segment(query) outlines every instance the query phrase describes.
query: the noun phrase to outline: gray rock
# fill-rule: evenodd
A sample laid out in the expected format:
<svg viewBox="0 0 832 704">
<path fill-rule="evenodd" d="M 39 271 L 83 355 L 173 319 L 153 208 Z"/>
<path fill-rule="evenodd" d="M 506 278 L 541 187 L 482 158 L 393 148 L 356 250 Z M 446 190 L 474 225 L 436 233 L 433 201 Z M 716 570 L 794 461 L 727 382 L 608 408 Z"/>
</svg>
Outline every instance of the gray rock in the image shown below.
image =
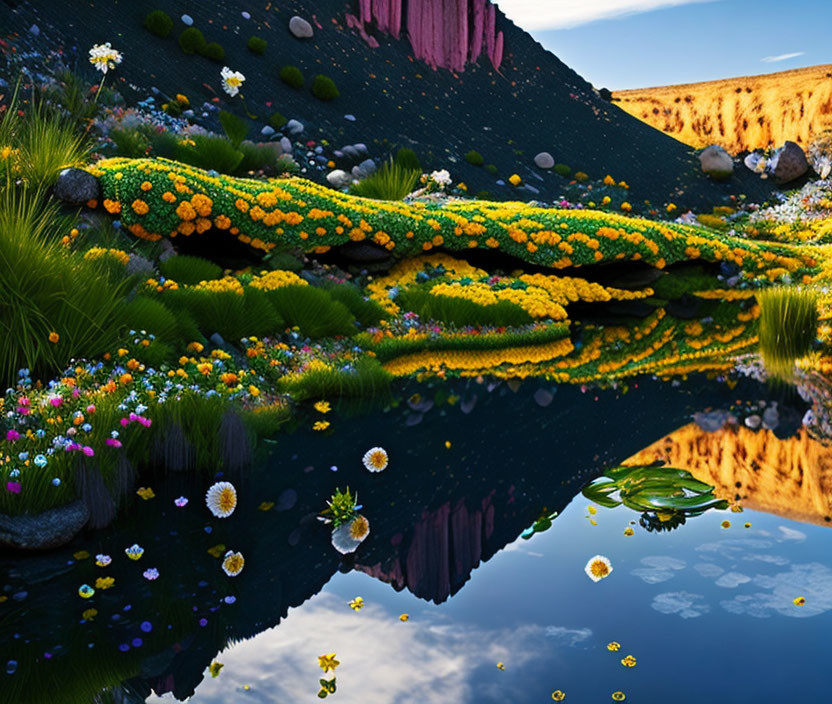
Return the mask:
<svg viewBox="0 0 832 704">
<path fill-rule="evenodd" d="M 553 157 L 550 153 L 546 152 L 541 152 L 534 157 L 534 162 L 537 167 L 543 169 L 550 169 L 554 166 L 555 162 Z"/>
<path fill-rule="evenodd" d="M 778 152 L 776 159 L 776 163 L 773 168 L 773 174 L 776 180 L 780 184 L 787 183 L 803 176 L 809 170 L 809 163 L 803 150 L 799 145 L 792 141 L 787 141 L 784 145 Z"/>
<path fill-rule="evenodd" d="M 717 180 L 724 180 L 732 177 L 734 164 L 732 158 L 725 149 L 718 145 L 711 145 L 703 150 L 699 156 L 702 171 Z"/>
<path fill-rule="evenodd" d="M 354 115 L 350 114 L 347 114 L 343 117 L 348 121 L 354 122 L 356 121 L 356 117 Z"/>
<path fill-rule="evenodd" d="M 352 146 L 358 151 L 359 155 L 365 155 L 369 153 L 367 146 L 363 143 L 356 143 Z"/>
<path fill-rule="evenodd" d="M 334 150 L 333 154 L 335 158 L 340 159 L 344 157 L 344 152 L 341 150 Z"/>
<path fill-rule="evenodd" d="M 532 193 L 536 195 L 540 195 L 540 190 L 537 188 L 529 184 L 524 184 L 524 190 L 525 190 Z"/>
<path fill-rule="evenodd" d="M 280 144 L 281 148 L 285 154 L 291 154 L 293 150 L 292 144 L 291 140 L 286 137 L 281 137 Z"/>
<path fill-rule="evenodd" d="M 349 260 L 360 263 L 374 263 L 386 261 L 390 258 L 389 252 L 381 246 L 368 242 L 350 242 L 339 247 L 339 251 Z"/>
<path fill-rule="evenodd" d="M 37 24 L 33 24 L 29 29 L 29 31 L 32 35 L 37 36 L 40 34 L 40 29 Z"/>
<path fill-rule="evenodd" d="M 186 25 L 189 26 L 193 25 L 194 20 L 191 16 L 187 14 L 183 14 L 181 17 L 181 21 Z"/>
<path fill-rule="evenodd" d="M 195 117 L 195 113 L 193 109 L 186 109 L 182 114 L 182 116 L 188 119 L 191 119 Z"/>
<path fill-rule="evenodd" d="M 703 430 L 707 432 L 715 432 L 723 428 L 729 419 L 729 415 L 727 411 L 723 410 L 715 410 L 708 412 L 700 412 L 694 413 L 693 418 L 694 422 Z"/>
<path fill-rule="evenodd" d="M 345 156 L 351 159 L 358 159 L 360 155 L 358 151 L 355 147 L 351 145 L 347 145 L 341 150 Z"/>
<path fill-rule="evenodd" d="M 339 169 L 336 169 L 327 174 L 326 178 L 328 183 L 336 189 L 341 189 L 348 185 L 352 180 L 351 175 Z"/>
<path fill-rule="evenodd" d="M 251 17 L 250 13 L 246 11 L 242 11 L 241 14 L 241 15 L 244 19 L 249 20 Z"/>
<path fill-rule="evenodd" d="M 373 174 L 377 169 L 375 162 L 371 159 L 366 159 L 352 169 L 353 174 L 357 179 L 365 178 Z"/>
<path fill-rule="evenodd" d="M 304 125 L 299 121 L 295 119 L 290 119 L 287 123 L 284 128 L 289 134 L 293 135 L 297 135 L 301 134 L 304 130 Z"/>
<path fill-rule="evenodd" d="M 290 19 L 289 25 L 289 29 L 293 36 L 299 39 L 309 38 L 313 37 L 314 32 L 311 24 L 306 20 L 296 15 Z"/>
<path fill-rule="evenodd" d="M 62 170 L 59 175 L 54 190 L 54 195 L 60 200 L 73 205 L 81 205 L 91 200 L 98 199 L 100 191 L 97 179 L 90 173 L 81 169 L 70 167 Z"/>
<path fill-rule="evenodd" d="M 263 136 L 267 136 L 267 137 L 272 135 L 276 132 L 275 131 L 270 125 L 266 125 L 260 131 Z"/>
<path fill-rule="evenodd" d="M 70 504 L 35 515 L 8 516 L 0 514 L 0 545 L 29 550 L 42 550 L 58 547 L 71 541 L 89 520 L 89 512 L 83 501 L 76 501 Z"/>
</svg>

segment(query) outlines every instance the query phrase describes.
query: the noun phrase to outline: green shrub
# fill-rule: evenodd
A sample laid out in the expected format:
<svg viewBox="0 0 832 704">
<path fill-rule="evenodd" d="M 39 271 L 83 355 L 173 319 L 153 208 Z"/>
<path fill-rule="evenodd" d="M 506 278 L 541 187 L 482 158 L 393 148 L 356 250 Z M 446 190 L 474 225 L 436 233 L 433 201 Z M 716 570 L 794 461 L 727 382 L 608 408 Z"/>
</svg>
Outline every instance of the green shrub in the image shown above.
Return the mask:
<svg viewBox="0 0 832 704">
<path fill-rule="evenodd" d="M 556 173 L 563 177 L 570 177 L 572 170 L 568 165 L 561 163 L 556 163 L 553 168 Z"/>
<path fill-rule="evenodd" d="M 466 299 L 431 295 L 427 290 L 412 288 L 404 291 L 395 299 L 403 310 L 416 312 L 422 319 L 439 321 L 456 327 L 475 326 L 499 326 L 512 327 L 526 325 L 532 322 L 531 316 L 518 305 L 504 300 L 492 305 L 481 305 Z"/>
<path fill-rule="evenodd" d="M 493 164 L 489 164 L 484 166 L 485 171 L 490 174 L 492 175 L 496 175 L 498 171 L 497 167 Z"/>
<path fill-rule="evenodd" d="M 775 378 L 790 380 L 793 374 L 794 362 L 809 352 L 817 335 L 818 317 L 818 293 L 813 289 L 790 287 L 775 287 L 759 292 L 756 296 L 761 308 L 759 342 L 763 361 L 768 372 Z"/>
<path fill-rule="evenodd" d="M 474 150 L 468 151 L 465 156 L 465 160 L 470 164 L 477 167 L 480 167 L 484 165 L 484 159 L 482 155 L 478 152 Z"/>
<path fill-rule="evenodd" d="M 267 41 L 257 36 L 253 36 L 248 39 L 247 44 L 247 48 L 253 53 L 259 55 L 263 55 L 267 47 Z"/>
<path fill-rule="evenodd" d="M 282 68 L 280 72 L 280 79 L 287 85 L 296 90 L 299 90 L 303 88 L 305 81 L 303 74 L 299 68 L 291 65 L 287 65 Z"/>
<path fill-rule="evenodd" d="M 340 335 L 350 336 L 356 332 L 354 317 L 347 307 L 331 298 L 324 290 L 310 286 L 285 286 L 265 293 L 269 301 L 288 326 L 297 326 L 303 335 L 312 338 L 319 338 Z"/>
<path fill-rule="evenodd" d="M 203 135 L 192 136 L 193 146 L 177 144 L 175 158 L 188 164 L 209 170 L 213 169 L 223 174 L 232 174 L 236 172 L 244 156 L 243 152 L 235 148 L 227 138 Z"/>
<path fill-rule="evenodd" d="M 391 160 L 387 162 L 373 174 L 355 183 L 350 186 L 350 193 L 363 197 L 379 200 L 388 200 L 392 201 L 401 200 L 413 191 L 420 176 L 421 171 L 415 171 L 404 168 L 395 163 Z"/>
<path fill-rule="evenodd" d="M 364 398 L 381 395 L 389 392 L 389 387 L 392 377 L 376 359 L 362 357 L 357 360 L 352 369 L 340 371 L 335 369 L 317 370 L 306 372 L 298 378 L 278 381 L 278 386 L 283 392 L 290 393 L 298 400 L 317 398 L 347 397 Z"/>
<path fill-rule="evenodd" d="M 165 12 L 161 10 L 155 10 L 146 15 L 143 26 L 153 34 L 161 38 L 165 38 L 169 36 L 173 29 L 174 23 L 171 17 Z"/>
<path fill-rule="evenodd" d="M 422 172 L 422 167 L 419 159 L 415 151 L 409 148 L 400 148 L 397 152 L 395 158 L 395 163 L 405 169 Z"/>
<path fill-rule="evenodd" d="M 314 96 L 319 100 L 327 102 L 336 99 L 341 95 L 334 81 L 329 77 L 319 74 L 313 80 L 311 91 Z"/>
<path fill-rule="evenodd" d="M 160 273 L 165 277 L 183 285 L 193 286 L 203 281 L 208 281 L 222 278 L 223 270 L 216 264 L 200 257 L 184 255 L 175 255 L 161 261 L 159 265 Z"/>
<path fill-rule="evenodd" d="M 493 196 L 490 191 L 486 190 L 481 190 L 477 192 L 476 197 L 479 200 L 492 200 Z"/>
<path fill-rule="evenodd" d="M 149 141 L 141 131 L 137 129 L 123 128 L 110 130 L 109 136 L 115 146 L 115 155 L 132 158 L 138 158 L 146 156 L 149 145 Z"/>
<path fill-rule="evenodd" d="M 152 131 L 148 136 L 152 154 L 155 156 L 172 159 L 177 158 L 181 146 L 176 136 L 171 132 L 165 130 L 160 132 Z"/>
<path fill-rule="evenodd" d="M 300 272 L 303 268 L 303 262 L 296 256 L 287 252 L 276 250 L 266 256 L 265 260 L 270 267 L 275 270 L 286 270 L 294 272 Z"/>
<path fill-rule="evenodd" d="M 245 142 L 239 146 L 244 156 L 237 170 L 246 173 L 252 171 L 258 171 L 277 172 L 279 168 L 279 158 L 275 149 L 268 144 L 257 144 L 250 142 Z"/>
<path fill-rule="evenodd" d="M 206 45 L 206 41 L 204 36 L 200 30 L 194 27 L 187 27 L 179 36 L 178 41 L 179 45 L 183 52 L 190 54 L 197 53 L 202 53 Z"/>
<path fill-rule="evenodd" d="M 143 330 L 154 335 L 164 343 L 175 343 L 180 341 L 176 314 L 160 301 L 143 295 L 138 295 L 125 306 L 125 316 L 133 330 Z"/>
<path fill-rule="evenodd" d="M 226 53 L 223 47 L 217 42 L 212 42 L 207 44 L 198 51 L 204 57 L 217 62 L 223 62 L 226 56 Z"/>
<path fill-rule="evenodd" d="M 374 300 L 365 298 L 359 288 L 350 284 L 340 284 L 326 290 L 330 297 L 346 306 L 362 326 L 366 327 L 378 325 L 380 321 L 390 317 L 385 309 Z"/>
<path fill-rule="evenodd" d="M 249 126 L 246 121 L 233 113 L 223 110 L 219 112 L 218 119 L 224 131 L 234 148 L 238 148 L 249 132 Z"/>
<path fill-rule="evenodd" d="M 179 117 L 182 113 L 182 107 L 179 103 L 175 101 L 171 101 L 163 104 L 161 109 L 166 113 L 174 117 Z"/>
<path fill-rule="evenodd" d="M 268 124 L 276 130 L 279 130 L 287 124 L 288 119 L 279 112 L 275 112 L 269 117 Z"/>
</svg>

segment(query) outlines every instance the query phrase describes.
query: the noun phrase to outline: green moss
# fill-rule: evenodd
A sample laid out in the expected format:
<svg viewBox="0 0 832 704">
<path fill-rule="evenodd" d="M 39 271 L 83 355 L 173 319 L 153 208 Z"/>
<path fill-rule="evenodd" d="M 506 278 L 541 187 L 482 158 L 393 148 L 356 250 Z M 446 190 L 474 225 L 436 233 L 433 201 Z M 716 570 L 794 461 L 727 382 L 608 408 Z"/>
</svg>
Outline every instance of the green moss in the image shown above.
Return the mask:
<svg viewBox="0 0 832 704">
<path fill-rule="evenodd" d="M 161 38 L 165 38 L 169 36 L 173 29 L 174 23 L 171 17 L 165 12 L 161 10 L 155 10 L 146 15 L 144 21 L 144 27 L 153 34 Z"/>
<path fill-rule="evenodd" d="M 514 327 L 526 325 L 532 322 L 531 316 L 518 305 L 507 301 L 501 301 L 492 305 L 481 305 L 469 300 L 444 296 L 432 295 L 429 291 L 417 288 L 411 288 L 404 291 L 396 298 L 396 302 L 403 310 L 416 312 L 422 319 L 436 321 L 459 327 L 483 325 L 485 326 Z"/>
<path fill-rule="evenodd" d="M 203 34 L 198 28 L 192 27 L 187 27 L 179 36 L 178 41 L 179 45 L 183 52 L 190 54 L 199 53 L 204 49 L 207 43 Z"/>
<path fill-rule="evenodd" d="M 498 171 L 497 167 L 493 164 L 488 164 L 484 166 L 484 168 L 486 172 L 492 175 L 496 175 Z"/>
<path fill-rule="evenodd" d="M 465 156 L 465 160 L 470 164 L 474 166 L 481 167 L 484 165 L 484 159 L 482 155 L 478 152 L 474 150 L 468 151 Z"/>
<path fill-rule="evenodd" d="M 289 326 L 298 328 L 303 335 L 312 338 L 319 338 L 342 335 L 348 336 L 356 333 L 355 318 L 346 306 L 330 297 L 326 291 L 310 286 L 285 286 L 265 293 L 269 301 Z"/>
<path fill-rule="evenodd" d="M 266 40 L 256 36 L 251 36 L 247 42 L 247 46 L 248 50 L 255 54 L 260 55 L 264 54 L 266 50 L 268 44 Z"/>
<path fill-rule="evenodd" d="M 321 101 L 328 102 L 336 99 L 341 95 L 334 81 L 328 77 L 320 74 L 315 76 L 311 89 L 312 94 Z"/>
<path fill-rule="evenodd" d="M 197 51 L 203 56 L 215 62 L 223 62 L 226 56 L 226 52 L 218 42 L 210 42 Z"/>
<path fill-rule="evenodd" d="M 279 130 L 284 127 L 287 123 L 288 119 L 279 112 L 274 112 L 269 118 L 268 122 L 270 126 L 276 130 Z"/>
<path fill-rule="evenodd" d="M 300 90 L 303 88 L 305 81 L 303 74 L 298 67 L 291 65 L 285 65 L 280 72 L 280 78 L 283 83 L 296 90 Z"/>
<path fill-rule="evenodd" d="M 572 171 L 571 167 L 566 164 L 560 163 L 554 164 L 553 170 L 558 174 L 563 177 L 567 178 L 571 175 Z"/>
</svg>

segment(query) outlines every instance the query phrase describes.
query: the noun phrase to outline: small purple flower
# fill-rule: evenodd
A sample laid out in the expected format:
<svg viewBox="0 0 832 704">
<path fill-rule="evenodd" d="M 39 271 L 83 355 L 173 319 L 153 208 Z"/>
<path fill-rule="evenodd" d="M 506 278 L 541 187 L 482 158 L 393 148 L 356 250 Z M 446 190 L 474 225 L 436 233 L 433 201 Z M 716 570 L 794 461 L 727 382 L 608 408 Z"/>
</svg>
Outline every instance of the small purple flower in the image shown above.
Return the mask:
<svg viewBox="0 0 832 704">
<path fill-rule="evenodd" d="M 159 576 L 159 571 L 155 568 L 149 568 L 143 572 L 143 576 L 146 580 L 152 581 L 156 580 Z"/>
<path fill-rule="evenodd" d="M 188 500 L 186 497 L 182 496 L 178 498 L 174 501 L 174 502 L 177 507 L 183 507 L 187 505 L 188 504 Z"/>
<path fill-rule="evenodd" d="M 17 441 L 21 437 L 19 433 L 14 430 L 9 430 L 6 434 L 6 440 L 9 442 L 13 442 Z"/>
<path fill-rule="evenodd" d="M 84 455 L 88 457 L 91 457 L 95 455 L 94 449 L 92 447 L 88 446 L 84 446 L 81 448 Z"/>
<path fill-rule="evenodd" d="M 56 397 L 51 397 L 49 400 L 50 404 L 55 408 L 57 408 L 61 406 L 63 402 L 62 398 L 59 396 L 54 396 Z"/>
<path fill-rule="evenodd" d="M 107 446 L 113 447 L 114 448 L 118 448 L 122 447 L 122 444 L 118 439 L 114 438 L 107 438 L 105 442 Z"/>
<path fill-rule="evenodd" d="M 15 494 L 19 494 L 21 491 L 21 484 L 18 482 L 12 482 L 10 481 L 6 483 L 6 488 L 8 492 Z"/>
</svg>

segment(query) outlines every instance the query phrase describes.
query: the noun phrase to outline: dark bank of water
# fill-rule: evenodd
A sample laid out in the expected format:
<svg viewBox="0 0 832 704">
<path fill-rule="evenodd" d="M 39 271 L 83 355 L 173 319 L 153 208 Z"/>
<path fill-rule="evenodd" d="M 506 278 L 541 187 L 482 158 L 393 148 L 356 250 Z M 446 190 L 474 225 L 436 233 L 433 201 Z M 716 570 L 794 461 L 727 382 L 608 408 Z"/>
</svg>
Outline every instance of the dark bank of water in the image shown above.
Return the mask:
<svg viewBox="0 0 832 704">
<path fill-rule="evenodd" d="M 0 556 L 0 702 L 91 702 L 96 691 L 111 688 L 99 701 L 298 702 L 318 700 L 321 653 L 338 654 L 336 702 L 544 702 L 561 689 L 570 701 L 603 702 L 619 691 L 634 702 L 757 702 L 777 692 L 794 701 L 811 701 L 823 690 L 824 642 L 832 607 L 832 564 L 829 529 L 753 512 L 711 511 L 668 533 L 647 532 L 638 525 L 639 514 L 626 508 L 589 510 L 580 490 L 592 477 L 689 421 L 694 412 L 765 398 L 771 390 L 746 380 L 735 388 L 696 378 L 674 385 L 647 380 L 632 384 L 627 393 L 558 387 L 552 399 L 528 382 L 514 392 L 505 385 L 409 386 L 391 408 L 353 415 L 331 412 L 332 434 L 302 429 L 275 439 L 251 473 L 235 478 L 241 501 L 230 519 L 214 519 L 203 504 L 204 484 L 177 474 L 146 480 L 156 498 L 136 501 L 109 529 L 80 537 L 66 549 L 42 555 Z M 352 557 L 340 557 L 316 516 L 335 487 L 356 489 L 372 532 Z M 384 473 L 372 475 L 361 466 L 362 453 L 376 444 L 386 448 L 392 461 Z M 612 560 L 611 577 L 594 584 L 583 571 L 587 560 L 598 553 Z M 217 556 L 227 548 L 244 553 L 246 566 L 236 579 L 225 576 Z M 550 529 L 526 541 L 518 536 L 543 513 L 559 512 Z M 79 586 L 110 576 L 114 583 L 85 601 L 78 594 Z M 802 414 L 800 403 L 782 404 L 783 432 Z M 136 543 L 145 549 L 139 561 L 127 560 L 124 549 Z M 99 552 L 113 557 L 106 569 L 94 565 Z M 347 603 L 359 595 L 366 606 L 356 613 Z M 215 679 L 207 671 L 213 661 L 225 665 Z M 627 654 L 637 659 L 634 668 L 620 664 Z M 142 574 L 153 567 L 160 575 L 151 582 Z M 180 495 L 190 499 L 186 507 L 174 505 Z"/>
</svg>

